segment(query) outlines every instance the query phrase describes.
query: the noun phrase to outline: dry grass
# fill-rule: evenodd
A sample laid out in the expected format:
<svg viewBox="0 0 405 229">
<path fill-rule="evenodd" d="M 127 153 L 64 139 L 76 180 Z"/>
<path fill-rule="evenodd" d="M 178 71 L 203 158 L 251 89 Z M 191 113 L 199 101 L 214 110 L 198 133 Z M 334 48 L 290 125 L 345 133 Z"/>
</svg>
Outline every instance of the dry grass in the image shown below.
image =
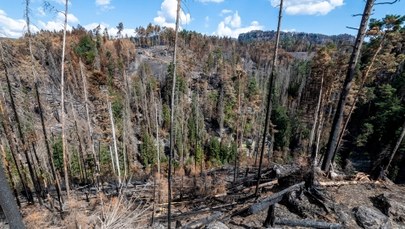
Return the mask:
<svg viewBox="0 0 405 229">
<path fill-rule="evenodd" d="M 100 228 L 104 229 L 113 229 L 117 228 L 121 229 L 126 228 L 143 228 L 150 216 L 150 211 L 151 207 L 147 203 L 143 203 L 139 201 L 135 200 L 126 200 L 123 194 L 119 196 L 115 198 L 113 198 L 107 203 L 103 207 L 103 208 L 99 214 L 98 219 Z"/>
<path fill-rule="evenodd" d="M 50 223 L 52 216 L 48 211 L 38 210 L 38 206 L 27 206 L 24 210 L 23 212 L 24 216 L 24 222 L 28 229 L 29 228 L 44 228 L 46 222 Z"/>
</svg>

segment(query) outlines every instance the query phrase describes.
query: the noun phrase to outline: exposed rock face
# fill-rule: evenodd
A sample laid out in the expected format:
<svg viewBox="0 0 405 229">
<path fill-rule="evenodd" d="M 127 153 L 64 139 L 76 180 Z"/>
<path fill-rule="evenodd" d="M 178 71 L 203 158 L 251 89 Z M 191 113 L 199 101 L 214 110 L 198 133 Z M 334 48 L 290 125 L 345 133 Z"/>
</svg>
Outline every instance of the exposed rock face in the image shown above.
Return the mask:
<svg viewBox="0 0 405 229">
<path fill-rule="evenodd" d="M 391 228 L 391 224 L 390 223 L 389 218 L 376 209 L 364 206 L 360 206 L 353 209 L 358 225 L 366 229 L 378 229 Z"/>
<path fill-rule="evenodd" d="M 328 43 L 342 44 L 345 43 L 353 43 L 355 38 L 348 34 L 334 35 L 330 36 L 322 34 L 309 33 L 299 32 L 281 32 L 280 38 L 281 40 L 281 46 L 288 49 L 290 45 L 296 42 L 300 42 L 305 45 L 309 44 L 316 45 L 324 45 Z M 263 31 L 257 30 L 246 33 L 239 34 L 238 41 L 241 42 L 266 41 L 270 40 L 275 39 L 276 33 L 275 31 Z"/>
<path fill-rule="evenodd" d="M 405 201 L 404 197 L 400 197 L 383 193 L 384 194 L 381 194 L 371 198 L 372 201 L 375 207 L 377 208 L 387 216 L 391 218 L 396 222 L 405 223 Z"/>
<path fill-rule="evenodd" d="M 216 222 L 213 222 L 209 224 L 208 224 L 206 228 L 209 229 L 228 229 L 230 228 L 223 223 L 218 221 L 214 221 Z"/>
</svg>

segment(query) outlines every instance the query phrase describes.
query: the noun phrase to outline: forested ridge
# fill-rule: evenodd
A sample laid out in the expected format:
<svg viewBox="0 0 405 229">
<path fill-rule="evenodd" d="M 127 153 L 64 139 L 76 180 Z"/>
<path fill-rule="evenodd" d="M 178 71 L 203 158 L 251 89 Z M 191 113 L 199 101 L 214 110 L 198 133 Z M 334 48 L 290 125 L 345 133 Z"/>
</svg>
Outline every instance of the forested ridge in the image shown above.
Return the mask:
<svg viewBox="0 0 405 229">
<path fill-rule="evenodd" d="M 365 38 L 351 81 L 347 78 L 357 38 L 346 34 L 334 36 L 302 33 L 280 33 L 280 45 L 275 45 L 277 31 L 255 31 L 240 35 L 238 39 L 205 35 L 191 31 L 173 29 L 150 24 L 146 27 L 137 27 L 137 37 L 122 37 L 123 23 L 118 24 L 118 34 L 109 34 L 97 27 L 89 31 L 78 25 L 66 33 L 66 41 L 62 31 L 42 31 L 16 39 L 0 38 L 0 129 L 2 165 L 27 227 L 103 228 L 161 226 L 167 221 L 168 185 L 173 199 L 173 220 L 185 227 L 203 227 L 218 220 L 232 227 L 261 227 L 265 218 L 248 218 L 266 208 L 270 209 L 264 224 L 274 226 L 274 207 L 279 201 L 283 207 L 277 210 L 278 224 L 303 224 L 299 219 L 307 219 L 310 226 L 319 228 L 368 227 L 360 215 L 366 202 L 356 202 L 347 209 L 338 204 L 345 195 L 350 196 L 350 185 L 359 192 L 370 194 L 375 207 L 382 206 L 387 212 L 375 213 L 385 226 L 389 222 L 392 228 L 405 226 L 404 205 L 389 208 L 403 200 L 405 176 L 405 149 L 402 141 L 405 134 L 405 16 L 388 14 L 385 18 L 371 18 L 365 31 Z M 274 75 L 268 132 L 264 131 L 270 75 Z M 330 135 L 340 108 L 342 113 L 336 139 L 331 143 Z M 338 182 L 349 182 L 339 191 L 335 186 Z M 341 94 L 346 88 L 347 96 L 340 107 Z M 171 185 L 167 180 L 168 173 L 173 176 Z M 391 193 L 381 194 L 388 185 Z M 174 46 L 177 54 L 173 63 Z M 61 65 L 65 75 L 61 79 Z M 261 149 L 265 157 L 260 158 Z M 175 72 L 175 86 L 172 77 Z M 205 217 L 197 220 L 199 214 Z"/>
</svg>

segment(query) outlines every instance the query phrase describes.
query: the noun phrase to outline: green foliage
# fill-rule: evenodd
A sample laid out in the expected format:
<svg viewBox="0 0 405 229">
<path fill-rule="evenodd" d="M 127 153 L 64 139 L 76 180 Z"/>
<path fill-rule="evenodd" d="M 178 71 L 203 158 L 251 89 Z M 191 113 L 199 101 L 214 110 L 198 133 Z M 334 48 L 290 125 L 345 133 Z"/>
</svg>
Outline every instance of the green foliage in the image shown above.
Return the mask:
<svg viewBox="0 0 405 229">
<path fill-rule="evenodd" d="M 173 83 L 173 78 L 174 64 L 170 63 L 167 69 L 167 72 L 165 82 L 162 89 L 162 94 L 163 100 L 167 102 L 168 103 L 170 103 Z M 187 84 L 186 79 L 182 76 L 176 74 L 176 93 L 178 93 L 183 94 L 187 92 Z"/>
<path fill-rule="evenodd" d="M 204 151 L 202 147 L 201 145 L 200 147 L 199 143 L 196 147 L 195 154 L 195 159 L 197 164 L 198 162 L 198 164 L 202 162 L 202 160 L 206 159 L 205 158 Z"/>
<path fill-rule="evenodd" d="M 122 97 L 117 95 L 116 97 L 115 95 L 111 105 L 113 116 L 116 121 L 117 122 L 122 119 L 124 106 L 123 103 L 123 99 Z"/>
<path fill-rule="evenodd" d="M 288 116 L 286 108 L 285 108 L 281 106 L 276 106 L 273 110 L 272 115 L 272 119 L 271 119 L 274 125 L 276 125 L 276 130 L 278 131 L 275 135 L 275 141 L 274 143 L 276 148 L 282 149 L 283 148 L 289 146 L 291 134 L 291 125 L 289 116 Z"/>
<path fill-rule="evenodd" d="M 229 163 L 233 161 L 236 155 L 237 151 L 237 146 L 236 142 L 226 143 L 226 141 L 222 141 L 219 145 L 219 149 L 217 143 L 212 139 L 210 147 L 210 154 L 214 155 L 213 156 L 212 159 L 223 164 Z M 217 155 L 218 151 L 219 151 L 219 155 Z"/>
<path fill-rule="evenodd" d="M 99 158 L 101 166 L 102 165 L 106 165 L 110 164 L 111 158 L 109 150 L 109 148 L 102 145 L 100 145 L 100 153 Z"/>
<path fill-rule="evenodd" d="M 96 55 L 96 44 L 90 36 L 87 34 L 80 38 L 79 43 L 75 46 L 74 51 L 75 49 L 76 54 L 83 58 L 86 64 L 90 64 L 93 63 L 94 60 Z"/>
<path fill-rule="evenodd" d="M 73 173 L 73 176 L 80 176 L 80 158 L 76 150 L 73 150 L 71 158 L 70 168 L 71 172 L 72 175 Z"/>
<path fill-rule="evenodd" d="M 140 150 L 140 154 L 142 161 L 145 166 L 154 164 L 157 158 L 156 157 L 157 152 L 156 145 L 152 137 L 147 134 L 146 131 L 145 131 L 142 138 L 142 142 Z"/>
<path fill-rule="evenodd" d="M 257 82 L 255 78 L 256 77 L 250 77 L 247 88 L 247 92 L 246 95 L 248 99 L 253 99 L 251 98 L 258 94 L 259 90 Z"/>
<path fill-rule="evenodd" d="M 162 108 L 163 116 L 163 129 L 164 127 L 167 131 L 170 127 L 170 109 L 168 105 L 167 104 L 163 104 Z"/>
<path fill-rule="evenodd" d="M 208 97 L 209 99 L 212 104 L 216 104 L 218 100 L 218 98 L 219 96 L 217 91 L 211 91 L 213 92 L 209 92 Z"/>
<path fill-rule="evenodd" d="M 63 150 L 62 139 L 63 138 L 59 137 L 55 139 L 54 139 L 52 143 L 53 155 L 54 164 L 56 169 L 60 171 L 64 170 L 63 169 Z"/>
<path fill-rule="evenodd" d="M 295 82 L 294 82 L 290 84 L 287 90 L 288 95 L 293 98 L 297 98 L 299 94 L 300 84 Z"/>
<path fill-rule="evenodd" d="M 234 107 L 235 109 L 236 102 L 233 97 L 229 97 L 231 98 L 227 98 L 224 102 L 225 102 L 225 107 L 224 112 L 225 116 L 224 119 L 224 123 L 229 126 L 232 127 L 234 123 L 237 119 L 236 118 L 236 114 L 234 111 Z"/>
<path fill-rule="evenodd" d="M 376 95 L 375 104 L 377 111 L 376 115 L 373 118 L 375 122 L 376 131 L 382 134 L 386 130 L 388 123 L 398 120 L 402 118 L 400 115 L 403 113 L 404 109 L 399 98 L 395 95 L 396 89 L 392 87 L 392 86 L 388 84 L 384 84 L 377 89 Z"/>
<path fill-rule="evenodd" d="M 374 126 L 372 124 L 368 123 L 364 123 L 362 128 L 361 129 L 361 134 L 357 136 L 356 141 L 356 146 L 359 147 L 365 146 L 369 137 L 374 131 Z"/>
<path fill-rule="evenodd" d="M 217 162 L 220 162 L 221 160 L 221 145 L 217 137 L 211 137 L 209 144 L 209 150 L 210 160 Z"/>
</svg>

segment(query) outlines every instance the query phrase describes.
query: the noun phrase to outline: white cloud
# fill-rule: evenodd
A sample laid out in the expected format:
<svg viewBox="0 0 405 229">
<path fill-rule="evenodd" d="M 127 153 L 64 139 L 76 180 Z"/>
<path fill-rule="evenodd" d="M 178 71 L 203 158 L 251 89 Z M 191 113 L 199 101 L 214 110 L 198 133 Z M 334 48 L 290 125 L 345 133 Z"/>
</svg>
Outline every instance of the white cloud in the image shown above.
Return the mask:
<svg viewBox="0 0 405 229">
<path fill-rule="evenodd" d="M 220 16 L 224 16 L 223 15 L 232 13 L 234 11 L 227 9 L 223 9 L 220 14 Z"/>
<path fill-rule="evenodd" d="M 42 17 L 46 15 L 46 14 L 43 7 L 38 7 L 36 13 L 37 11 L 37 15 Z"/>
<path fill-rule="evenodd" d="M 227 24 L 228 24 L 233 28 L 237 28 L 241 26 L 241 19 L 238 13 L 238 11 L 236 11 L 233 15 L 229 16 L 228 16 L 224 19 L 224 23 Z"/>
<path fill-rule="evenodd" d="M 96 0 L 96 5 L 101 6 L 109 5 L 111 2 L 111 0 Z"/>
<path fill-rule="evenodd" d="M 295 15 L 325 15 L 336 8 L 337 7 L 341 6 L 344 4 L 344 0 L 285 0 L 284 3 L 285 10 L 286 14 Z M 271 3 L 273 7 L 278 7 L 281 1 L 277 0 L 271 0 Z"/>
<path fill-rule="evenodd" d="M 103 22 L 99 23 L 91 23 L 84 26 L 83 27 L 87 30 L 92 30 L 96 28 L 96 27 L 100 25 L 100 32 L 101 34 L 104 32 L 105 28 L 107 28 L 108 34 L 113 37 L 114 37 L 117 35 L 118 29 L 114 26 L 110 27 L 110 25 Z M 123 37 L 128 36 L 128 37 L 132 36 L 136 36 L 135 29 L 131 28 L 125 28 L 125 24 L 124 26 L 124 30 L 121 33 Z"/>
<path fill-rule="evenodd" d="M 220 3 L 224 1 L 225 0 L 198 0 L 199 2 L 206 3 L 212 3 L 210 2 L 215 3 Z"/>
<path fill-rule="evenodd" d="M 205 21 L 204 26 L 206 28 L 210 27 L 209 26 L 210 19 L 209 16 L 206 16 L 204 20 Z"/>
<path fill-rule="evenodd" d="M 235 13 L 231 15 L 224 18 L 218 25 L 217 30 L 214 34 L 219 36 L 223 36 L 236 38 L 239 34 L 248 32 L 254 30 L 259 30 L 263 29 L 263 26 L 259 24 L 260 23 L 256 21 L 252 21 L 249 26 L 243 27 L 242 26 L 242 21 L 240 16 L 239 15 L 238 11 L 235 12 Z"/>
<path fill-rule="evenodd" d="M 154 18 L 154 23 L 159 24 L 159 25 L 174 28 L 175 26 L 176 14 L 177 4 L 177 0 L 164 0 L 161 5 L 161 9 L 157 12 L 158 16 Z M 189 24 L 191 20 L 191 16 L 189 13 L 185 14 L 183 10 L 180 10 L 180 24 L 183 25 Z"/>
<path fill-rule="evenodd" d="M 64 14 L 58 11 L 57 16 L 54 20 L 45 22 L 41 21 L 38 22 L 39 26 L 40 24 L 41 29 L 43 29 L 51 31 L 59 31 L 63 29 L 64 19 Z M 73 24 L 75 25 L 79 23 L 79 21 L 77 17 L 72 14 L 68 14 L 67 20 L 68 22 L 67 29 L 70 30 L 73 28 L 68 24 Z"/>
<path fill-rule="evenodd" d="M 114 9 L 114 6 L 111 5 L 111 0 L 96 0 L 95 3 L 98 7 L 100 7 L 102 11 L 106 11 Z"/>
<path fill-rule="evenodd" d="M 26 30 L 27 29 L 25 20 L 23 19 L 14 19 L 7 16 L 6 12 L 0 9 L 0 37 L 9 37 L 16 38 L 22 36 L 22 35 Z M 31 28 L 31 32 L 37 32 L 39 31 L 37 27 L 31 25 L 30 28 Z"/>
<path fill-rule="evenodd" d="M 21 36 L 26 26 L 25 20 L 21 19 L 14 19 L 7 16 L 6 12 L 0 9 L 0 37 L 17 37 Z"/>
<path fill-rule="evenodd" d="M 284 29 L 281 31 L 286 32 L 296 32 L 296 29 L 292 28 L 294 29 Z"/>
<path fill-rule="evenodd" d="M 52 1 L 62 5 L 65 5 L 66 1 L 67 0 L 54 0 Z M 69 6 L 71 3 L 71 1 L 69 0 L 68 3 Z"/>
</svg>

